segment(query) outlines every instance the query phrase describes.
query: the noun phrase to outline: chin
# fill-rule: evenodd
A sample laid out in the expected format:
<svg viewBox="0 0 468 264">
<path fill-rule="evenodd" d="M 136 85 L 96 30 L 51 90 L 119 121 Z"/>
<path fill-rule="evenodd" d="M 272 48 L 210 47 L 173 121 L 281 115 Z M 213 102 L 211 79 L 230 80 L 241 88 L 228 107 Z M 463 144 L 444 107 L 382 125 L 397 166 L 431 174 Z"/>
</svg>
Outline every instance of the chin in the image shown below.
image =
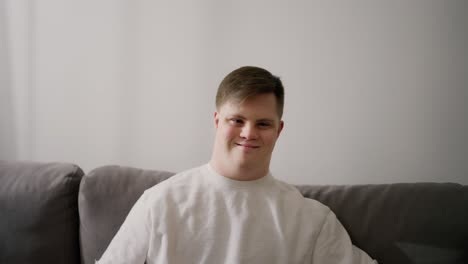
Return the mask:
<svg viewBox="0 0 468 264">
<path fill-rule="evenodd" d="M 260 166 L 261 162 L 254 160 L 239 160 L 241 161 L 237 161 L 236 163 L 239 168 L 246 169 L 255 168 L 259 166 Z"/>
</svg>

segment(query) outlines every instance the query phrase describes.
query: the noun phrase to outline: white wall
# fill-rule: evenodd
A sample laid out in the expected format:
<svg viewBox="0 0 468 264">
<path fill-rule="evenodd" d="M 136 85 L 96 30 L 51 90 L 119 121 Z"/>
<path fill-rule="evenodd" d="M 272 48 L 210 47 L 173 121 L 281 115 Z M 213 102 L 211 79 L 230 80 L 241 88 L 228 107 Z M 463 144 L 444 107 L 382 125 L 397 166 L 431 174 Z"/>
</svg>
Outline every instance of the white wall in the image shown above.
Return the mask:
<svg viewBox="0 0 468 264">
<path fill-rule="evenodd" d="M 50 0 L 46 1 L 7 1 L 6 10 L 9 28 L 6 32 L 7 47 L 11 60 L 0 64 L 2 73 L 12 70 L 11 78 L 2 89 L 1 142 L 9 142 L 9 148 L 0 148 L 1 158 L 73 162 L 88 170 L 107 164 L 126 165 L 150 169 L 162 169 L 176 172 L 207 162 L 210 156 L 214 132 L 212 122 L 216 87 L 225 74 L 242 65 L 261 66 L 282 77 L 286 90 L 285 127 L 274 154 L 272 170 L 277 177 L 292 183 L 324 184 L 377 183 L 427 181 L 468 183 L 468 91 L 468 40 L 466 28 L 468 24 L 468 7 L 465 1 L 348 1 L 275 1 L 268 0 L 218 1 L 77 1 Z M 7 108 L 5 102 L 15 102 Z"/>
</svg>

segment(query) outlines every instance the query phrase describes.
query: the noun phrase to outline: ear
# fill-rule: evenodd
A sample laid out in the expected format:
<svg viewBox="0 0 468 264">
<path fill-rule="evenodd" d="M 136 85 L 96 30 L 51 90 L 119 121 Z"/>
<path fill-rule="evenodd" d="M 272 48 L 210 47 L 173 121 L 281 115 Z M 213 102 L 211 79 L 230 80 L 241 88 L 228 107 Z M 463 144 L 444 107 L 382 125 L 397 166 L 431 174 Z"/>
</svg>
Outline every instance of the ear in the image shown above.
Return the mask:
<svg viewBox="0 0 468 264">
<path fill-rule="evenodd" d="M 218 112 L 214 112 L 214 119 L 215 127 L 217 130 L 219 121 L 219 116 Z"/>
<path fill-rule="evenodd" d="M 284 125 L 284 121 L 282 120 L 281 119 L 278 130 L 277 135 L 279 137 L 283 129 Z"/>
</svg>

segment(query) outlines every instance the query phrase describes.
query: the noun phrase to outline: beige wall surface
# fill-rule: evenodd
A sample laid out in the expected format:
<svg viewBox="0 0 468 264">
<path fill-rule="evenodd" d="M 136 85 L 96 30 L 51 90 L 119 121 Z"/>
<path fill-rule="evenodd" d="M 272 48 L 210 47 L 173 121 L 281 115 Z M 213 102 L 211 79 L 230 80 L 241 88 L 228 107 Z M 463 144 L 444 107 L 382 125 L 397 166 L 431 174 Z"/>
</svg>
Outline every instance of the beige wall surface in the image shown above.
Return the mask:
<svg viewBox="0 0 468 264">
<path fill-rule="evenodd" d="M 2 74 L 0 158 L 74 162 L 88 171 L 98 166 L 115 164 L 178 172 L 209 161 L 214 133 L 213 123 L 214 99 L 217 86 L 226 73 L 242 65 L 262 66 L 281 77 L 286 87 L 285 128 L 274 153 L 271 169 L 275 177 L 291 183 L 312 184 L 353 184 L 433 181 L 468 183 L 468 30 L 468 6 L 466 1 L 280 1 L 262 0 L 220 1 L 100 1 L 82 0 L 3 1 L 0 14 L 0 56 L 0 70 Z"/>
</svg>

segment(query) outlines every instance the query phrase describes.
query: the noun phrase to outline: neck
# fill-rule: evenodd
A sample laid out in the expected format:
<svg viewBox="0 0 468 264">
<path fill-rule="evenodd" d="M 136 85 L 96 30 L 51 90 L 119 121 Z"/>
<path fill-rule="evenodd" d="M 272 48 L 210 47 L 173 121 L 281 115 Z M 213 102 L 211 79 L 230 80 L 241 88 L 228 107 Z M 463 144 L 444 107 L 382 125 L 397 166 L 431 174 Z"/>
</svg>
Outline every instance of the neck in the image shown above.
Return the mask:
<svg viewBox="0 0 468 264">
<path fill-rule="evenodd" d="M 233 166 L 225 166 L 228 164 L 221 164 L 213 158 L 209 163 L 214 170 L 219 174 L 223 176 L 234 180 L 243 181 L 250 181 L 259 179 L 267 175 L 269 171 L 268 166 L 243 167 Z"/>
</svg>

